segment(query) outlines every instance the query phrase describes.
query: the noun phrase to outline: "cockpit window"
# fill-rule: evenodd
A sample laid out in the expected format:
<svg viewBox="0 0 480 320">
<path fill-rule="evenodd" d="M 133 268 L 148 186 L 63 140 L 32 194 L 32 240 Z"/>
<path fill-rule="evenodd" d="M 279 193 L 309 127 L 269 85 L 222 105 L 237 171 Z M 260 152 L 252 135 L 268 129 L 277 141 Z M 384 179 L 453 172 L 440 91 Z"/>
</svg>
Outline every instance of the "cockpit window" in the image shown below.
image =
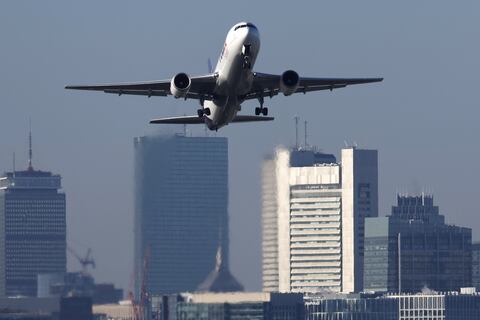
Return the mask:
<svg viewBox="0 0 480 320">
<path fill-rule="evenodd" d="M 235 27 L 234 31 L 238 30 L 236 29 L 248 27 L 256 30 L 257 29 L 256 26 L 251 23 L 247 23 L 245 24 L 239 25 Z"/>
</svg>

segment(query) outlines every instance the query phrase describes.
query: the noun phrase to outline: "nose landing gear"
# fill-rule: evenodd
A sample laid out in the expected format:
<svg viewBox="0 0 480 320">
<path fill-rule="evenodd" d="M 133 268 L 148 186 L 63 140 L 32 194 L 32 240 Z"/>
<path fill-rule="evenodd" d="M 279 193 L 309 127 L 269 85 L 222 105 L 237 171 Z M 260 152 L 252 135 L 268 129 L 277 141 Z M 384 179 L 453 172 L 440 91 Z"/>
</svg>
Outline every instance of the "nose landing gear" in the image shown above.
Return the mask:
<svg viewBox="0 0 480 320">
<path fill-rule="evenodd" d="M 251 58 L 250 60 L 251 45 L 249 44 L 245 45 L 244 45 L 242 49 L 243 65 L 243 69 L 251 69 Z"/>
</svg>

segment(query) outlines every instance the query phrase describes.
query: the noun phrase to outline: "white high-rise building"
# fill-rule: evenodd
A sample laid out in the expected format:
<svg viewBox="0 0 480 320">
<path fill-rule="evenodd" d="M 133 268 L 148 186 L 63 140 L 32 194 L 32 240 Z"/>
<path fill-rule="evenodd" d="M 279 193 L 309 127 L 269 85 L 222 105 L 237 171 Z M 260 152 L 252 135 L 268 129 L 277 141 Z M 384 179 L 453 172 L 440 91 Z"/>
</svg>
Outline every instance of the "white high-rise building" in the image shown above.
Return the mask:
<svg viewBox="0 0 480 320">
<path fill-rule="evenodd" d="M 378 216 L 378 178 L 377 151 L 348 148 L 342 150 L 342 162 L 338 164 L 334 155 L 324 154 L 309 150 L 290 150 L 278 148 L 274 156 L 265 160 L 263 166 L 262 197 L 263 241 L 263 290 L 270 292 L 317 292 L 321 291 L 344 292 L 357 292 L 363 288 L 363 254 L 364 218 Z"/>
</svg>

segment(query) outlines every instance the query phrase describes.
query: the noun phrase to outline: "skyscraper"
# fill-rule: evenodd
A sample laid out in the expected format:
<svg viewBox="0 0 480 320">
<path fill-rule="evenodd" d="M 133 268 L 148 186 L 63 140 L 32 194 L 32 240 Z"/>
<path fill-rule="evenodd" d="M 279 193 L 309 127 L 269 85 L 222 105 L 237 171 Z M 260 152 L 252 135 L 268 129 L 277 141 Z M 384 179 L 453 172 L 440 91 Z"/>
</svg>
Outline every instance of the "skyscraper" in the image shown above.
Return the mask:
<svg viewBox="0 0 480 320">
<path fill-rule="evenodd" d="M 274 156 L 265 159 L 262 170 L 263 282 L 263 291 L 274 292 L 316 292 L 320 291 L 353 292 L 361 290 L 363 281 L 363 251 L 364 217 L 378 216 L 378 184 L 377 151 L 348 148 L 342 150 L 342 163 L 338 163 L 333 155 L 307 150 L 290 150 L 278 148 Z"/>
<path fill-rule="evenodd" d="M 439 207 L 434 205 L 433 196 L 423 194 L 416 196 L 397 196 L 397 205 L 392 207 L 392 212 L 391 216 L 366 219 L 365 252 L 365 289 L 374 291 L 417 292 L 425 288 L 441 291 L 457 291 L 462 287 L 471 287 L 472 265 L 472 253 L 471 248 L 472 238 L 471 229 L 445 224 L 445 217 L 439 214 Z"/>
<path fill-rule="evenodd" d="M 194 291 L 215 267 L 217 250 L 220 244 L 223 257 L 223 267 L 228 268 L 228 147 L 226 138 L 218 137 L 189 137 L 176 135 L 174 136 L 147 136 L 134 139 L 135 159 L 135 252 L 136 275 L 142 275 L 144 257 L 148 256 L 149 263 L 145 275 L 148 291 L 153 294 L 158 294 Z M 141 281 L 137 278 L 137 291 Z"/>
<path fill-rule="evenodd" d="M 31 138 L 30 134 L 30 153 L 28 170 L 7 172 L 0 178 L 0 296 L 37 296 L 37 275 L 47 273 L 66 273 L 66 204 L 65 195 L 61 190 L 61 177 L 50 172 L 35 170 L 32 165 Z"/>
<path fill-rule="evenodd" d="M 480 292 L 480 242 L 476 242 L 472 244 L 472 286 L 476 287 L 476 291 Z"/>
</svg>

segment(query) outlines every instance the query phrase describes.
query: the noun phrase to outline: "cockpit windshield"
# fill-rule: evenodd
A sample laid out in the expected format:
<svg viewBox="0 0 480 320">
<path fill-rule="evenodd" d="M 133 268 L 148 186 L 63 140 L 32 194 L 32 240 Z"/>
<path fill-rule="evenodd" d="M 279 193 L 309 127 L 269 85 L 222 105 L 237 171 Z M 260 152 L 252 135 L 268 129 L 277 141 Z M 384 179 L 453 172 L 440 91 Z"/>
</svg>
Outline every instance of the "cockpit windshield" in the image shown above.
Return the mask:
<svg viewBox="0 0 480 320">
<path fill-rule="evenodd" d="M 235 32 L 238 29 L 247 27 L 257 30 L 256 26 L 254 24 L 250 23 L 245 23 L 247 24 L 242 24 L 235 27 L 234 30 Z"/>
</svg>

